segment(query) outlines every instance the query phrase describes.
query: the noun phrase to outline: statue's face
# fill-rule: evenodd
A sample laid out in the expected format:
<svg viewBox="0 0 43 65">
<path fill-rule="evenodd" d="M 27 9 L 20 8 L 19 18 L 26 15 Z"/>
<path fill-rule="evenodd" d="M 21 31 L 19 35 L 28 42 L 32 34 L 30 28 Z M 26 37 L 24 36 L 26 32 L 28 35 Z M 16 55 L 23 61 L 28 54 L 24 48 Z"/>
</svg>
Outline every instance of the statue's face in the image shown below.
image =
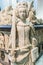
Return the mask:
<svg viewBox="0 0 43 65">
<path fill-rule="evenodd" d="M 26 8 L 19 8 L 19 16 L 21 20 L 27 19 L 26 18 Z"/>
</svg>

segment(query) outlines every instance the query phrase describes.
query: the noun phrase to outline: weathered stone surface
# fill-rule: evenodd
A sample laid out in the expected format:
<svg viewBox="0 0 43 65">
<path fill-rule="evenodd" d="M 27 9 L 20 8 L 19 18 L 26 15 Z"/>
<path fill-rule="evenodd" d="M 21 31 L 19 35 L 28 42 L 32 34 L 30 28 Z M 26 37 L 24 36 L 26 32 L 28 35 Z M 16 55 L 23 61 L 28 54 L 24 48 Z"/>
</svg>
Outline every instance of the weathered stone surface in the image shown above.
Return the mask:
<svg viewBox="0 0 43 65">
<path fill-rule="evenodd" d="M 11 25 L 12 21 L 13 10 L 12 6 L 10 6 L 4 9 L 4 10 L 0 12 L 0 25 Z"/>
<path fill-rule="evenodd" d="M 28 6 L 27 2 L 21 2 L 20 4 L 19 2 L 16 8 L 16 10 L 14 10 L 13 15 L 12 27 L 11 32 L 11 42 L 10 42 L 12 46 L 11 51 L 12 52 L 8 55 L 10 56 L 9 59 L 11 61 L 11 65 L 15 65 L 13 64 L 17 62 L 18 64 L 16 65 L 21 65 L 19 64 L 24 65 L 30 65 L 32 63 L 31 59 L 32 61 L 31 57 L 28 57 L 32 54 L 30 52 L 33 46 L 32 46 L 32 41 L 35 41 L 33 40 L 32 39 L 34 35 L 34 31 L 35 33 L 33 25 L 28 19 L 27 21 L 28 13 L 27 15 L 28 11 Z M 33 36 L 29 35 L 32 33 L 33 33 Z M 36 43 L 37 42 L 33 42 L 33 45 Z M 15 14 L 16 11 L 18 14 Z M 32 32 L 30 32 L 31 29 Z M 30 39 L 31 37 L 31 41 Z M 19 9 L 18 10 L 18 8 L 19 8 Z M 29 37 L 30 37 L 30 38 L 29 39 Z"/>
<path fill-rule="evenodd" d="M 0 12 L 0 25 L 11 25 L 12 24 L 11 34 L 7 34 L 7 31 L 6 34 L 4 32 L 4 36 L 0 34 L 0 41 L 1 39 L 0 44 L 0 48 L 4 48 L 8 54 L 8 50 L 10 54 L 9 53 L 10 58 L 8 58 L 9 57 L 5 54 L 6 57 L 4 58 L 8 60 L 9 59 L 9 60 L 12 59 L 11 62 L 13 65 L 15 64 L 12 62 L 21 62 L 16 65 L 31 65 L 32 64 L 31 53 L 30 52 L 32 48 L 34 49 L 38 44 L 39 43 L 43 42 L 43 29 L 40 30 L 36 30 L 35 33 L 35 37 L 37 38 L 34 38 L 34 31 L 33 24 L 38 23 L 39 25 L 39 22 L 36 17 L 35 12 L 35 11 L 31 5 L 31 2 L 29 6 L 29 2 L 28 5 L 26 1 L 26 3 L 24 2 L 22 3 L 18 3 L 17 7 L 15 8 L 17 9 L 12 10 L 14 9 L 10 6 L 8 7 L 4 10 Z M 25 60 L 22 62 L 20 61 Z M 3 42 L 4 39 L 4 44 Z M 2 40 L 2 45 L 1 43 Z M 31 29 L 31 33 L 30 31 Z"/>
</svg>

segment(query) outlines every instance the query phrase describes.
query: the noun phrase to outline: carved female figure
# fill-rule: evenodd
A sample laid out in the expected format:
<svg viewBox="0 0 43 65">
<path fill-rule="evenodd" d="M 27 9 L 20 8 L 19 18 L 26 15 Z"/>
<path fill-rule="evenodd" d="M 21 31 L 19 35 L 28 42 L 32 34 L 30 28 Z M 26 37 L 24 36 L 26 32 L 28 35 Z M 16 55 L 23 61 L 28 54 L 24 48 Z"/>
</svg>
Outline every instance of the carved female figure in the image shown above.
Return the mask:
<svg viewBox="0 0 43 65">
<path fill-rule="evenodd" d="M 32 23 L 27 20 L 28 14 L 28 6 L 27 2 L 21 2 L 23 3 L 19 3 L 16 8 L 17 8 L 15 12 L 14 10 L 13 15 L 13 19 L 11 33 L 11 38 L 12 50 L 10 54 L 9 53 L 10 58 L 9 58 L 11 61 L 11 65 L 17 65 L 15 64 L 20 65 L 32 65 L 30 64 L 31 62 L 30 53 L 29 55 L 31 48 L 32 44 L 30 38 L 31 36 L 31 38 L 33 37 L 29 34 L 31 34 L 31 30 L 32 30 L 34 34 L 34 29 Z M 16 15 L 15 13 L 16 12 Z"/>
</svg>

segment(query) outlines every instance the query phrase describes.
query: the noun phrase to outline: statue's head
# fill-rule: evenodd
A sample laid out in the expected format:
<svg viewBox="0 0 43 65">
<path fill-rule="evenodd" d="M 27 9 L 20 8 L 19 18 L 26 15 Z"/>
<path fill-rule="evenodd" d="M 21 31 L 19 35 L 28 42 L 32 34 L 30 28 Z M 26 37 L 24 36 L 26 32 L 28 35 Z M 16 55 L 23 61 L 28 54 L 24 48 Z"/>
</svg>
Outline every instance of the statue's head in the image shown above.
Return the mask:
<svg viewBox="0 0 43 65">
<path fill-rule="evenodd" d="M 23 20 L 24 18 L 25 20 L 28 16 L 28 6 L 27 2 L 20 2 L 22 3 L 18 3 L 17 6 L 18 17 Z"/>
</svg>

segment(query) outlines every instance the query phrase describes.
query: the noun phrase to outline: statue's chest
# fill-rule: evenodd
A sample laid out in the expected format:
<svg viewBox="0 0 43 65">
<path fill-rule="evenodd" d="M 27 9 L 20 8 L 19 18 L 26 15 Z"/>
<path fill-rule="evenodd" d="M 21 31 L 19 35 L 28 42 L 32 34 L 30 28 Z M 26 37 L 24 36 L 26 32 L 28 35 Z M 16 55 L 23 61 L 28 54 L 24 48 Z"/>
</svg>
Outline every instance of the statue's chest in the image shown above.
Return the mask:
<svg viewBox="0 0 43 65">
<path fill-rule="evenodd" d="M 21 33 L 24 34 L 22 33 L 26 34 L 25 33 L 29 34 L 30 28 L 31 27 L 27 24 L 22 23 L 20 24 L 21 23 L 17 24 L 17 30 L 21 35 Z"/>
</svg>

